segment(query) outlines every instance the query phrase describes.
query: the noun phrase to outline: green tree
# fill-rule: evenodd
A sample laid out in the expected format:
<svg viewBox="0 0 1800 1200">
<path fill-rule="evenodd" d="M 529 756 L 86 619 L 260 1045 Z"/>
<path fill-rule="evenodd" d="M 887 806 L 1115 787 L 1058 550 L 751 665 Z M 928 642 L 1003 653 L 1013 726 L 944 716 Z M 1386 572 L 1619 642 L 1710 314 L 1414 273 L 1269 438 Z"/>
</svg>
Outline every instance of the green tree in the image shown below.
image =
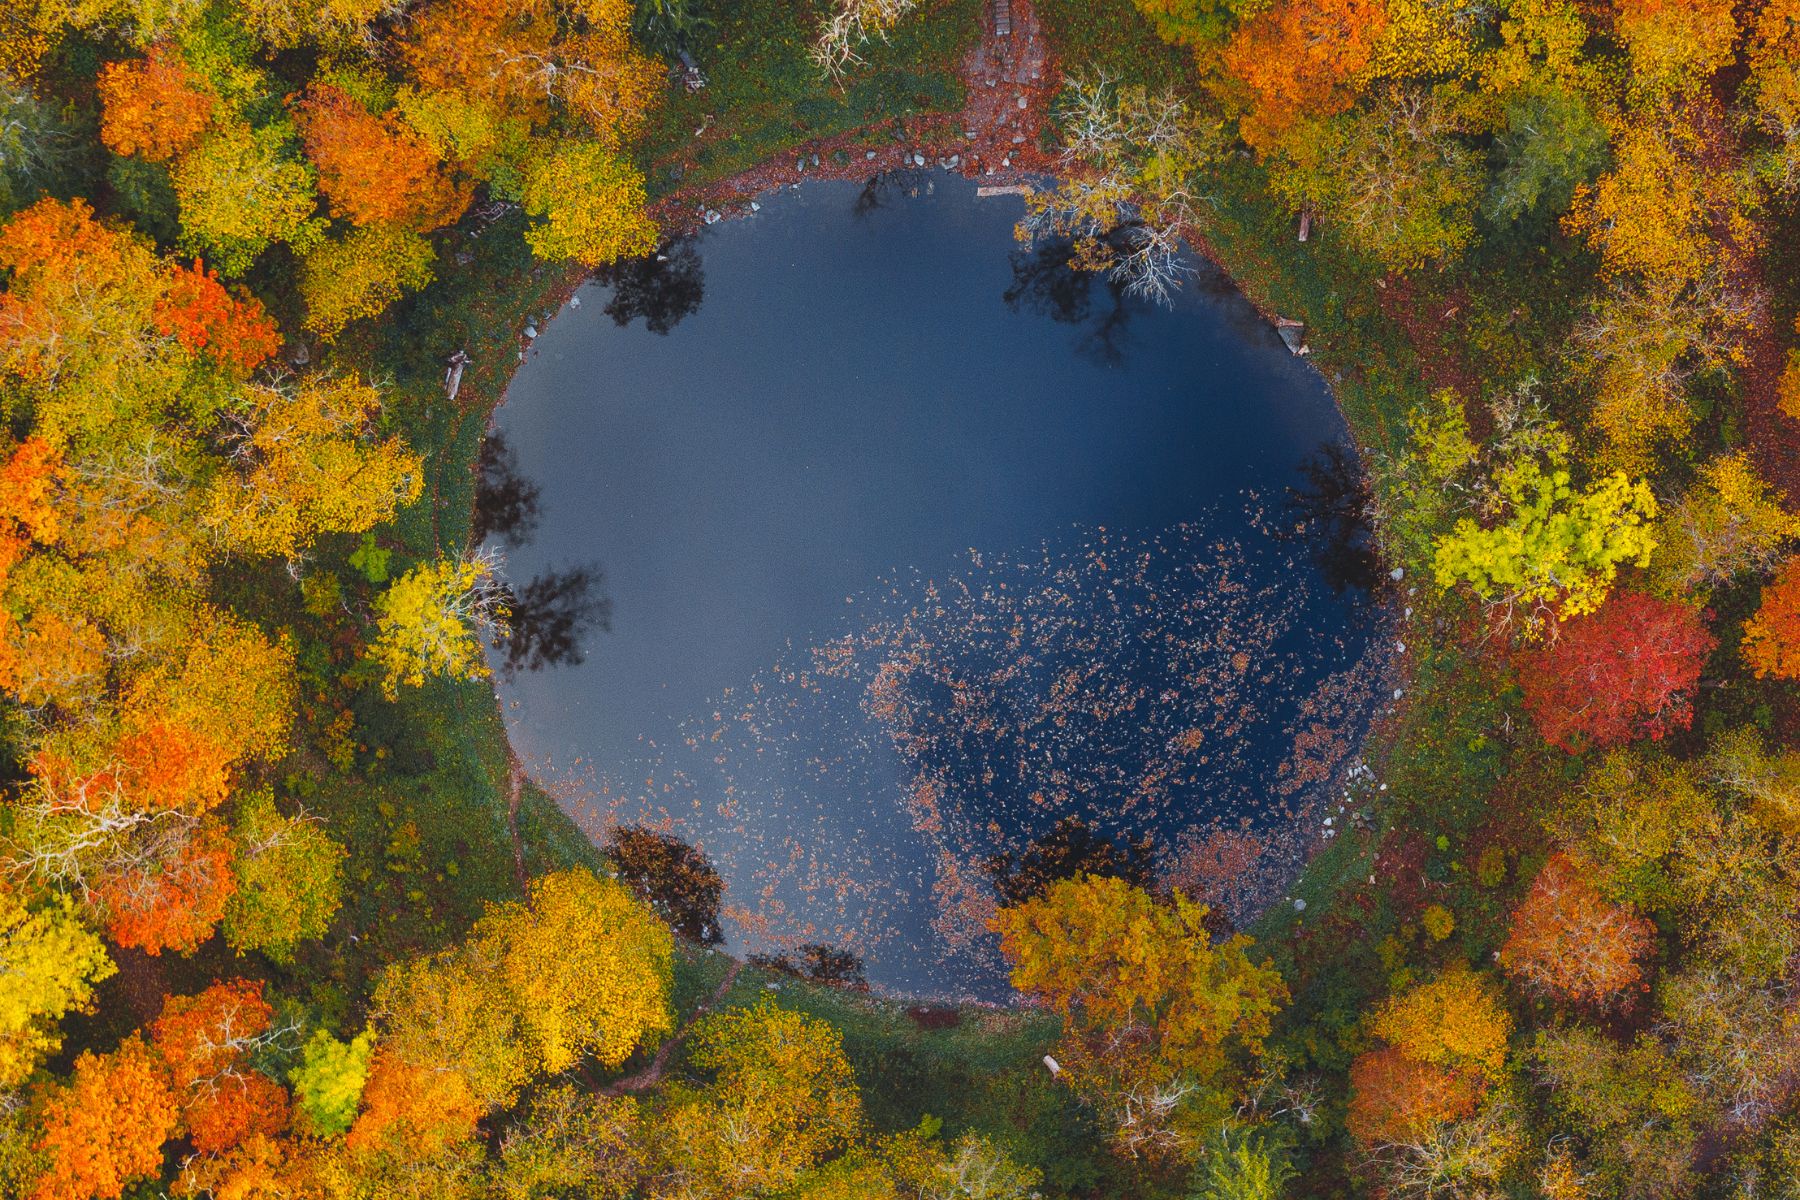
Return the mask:
<svg viewBox="0 0 1800 1200">
<path fill-rule="evenodd" d="M 288 964 L 299 942 L 323 936 L 342 901 L 344 848 L 325 833 L 320 823 L 304 814 L 285 816 L 276 808 L 272 795 L 265 789 L 251 793 L 240 805 L 233 833 L 239 848 L 232 865 L 239 887 L 227 902 L 222 926 L 228 941 L 236 951 L 259 950 L 277 963 Z"/>
<path fill-rule="evenodd" d="M 374 1043 L 374 1031 L 365 1030 L 347 1043 L 338 1040 L 324 1029 L 315 1031 L 303 1050 L 301 1063 L 289 1074 L 299 1110 L 313 1132 L 326 1137 L 334 1137 L 348 1130 L 355 1118 L 367 1080 Z"/>
<path fill-rule="evenodd" d="M 1485 202 L 1486 212 L 1497 221 L 1515 221 L 1534 216 L 1560 215 L 1569 209 L 1577 188 L 1592 181 L 1605 166 L 1609 135 L 1586 96 L 1579 90 L 1543 78 L 1507 97 L 1502 112 L 1503 126 L 1494 143 L 1499 165 L 1490 183 Z"/>
</svg>

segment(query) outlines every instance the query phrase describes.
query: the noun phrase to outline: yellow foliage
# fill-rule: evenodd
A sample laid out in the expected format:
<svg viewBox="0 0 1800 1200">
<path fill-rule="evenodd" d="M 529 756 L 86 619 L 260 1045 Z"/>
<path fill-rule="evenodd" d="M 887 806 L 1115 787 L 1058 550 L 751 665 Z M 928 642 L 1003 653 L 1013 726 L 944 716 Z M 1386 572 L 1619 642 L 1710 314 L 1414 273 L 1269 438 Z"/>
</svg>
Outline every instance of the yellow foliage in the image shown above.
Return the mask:
<svg viewBox="0 0 1800 1200">
<path fill-rule="evenodd" d="M 1572 0 L 1510 0 L 1499 24 L 1500 45 L 1489 51 L 1481 66 L 1483 87 L 1492 92 L 1508 92 L 1524 86 L 1541 71 L 1562 82 L 1571 82 L 1589 73 L 1581 52 L 1590 34 L 1586 23 Z"/>
<path fill-rule="evenodd" d="M 650 253 L 656 246 L 659 230 L 646 211 L 647 195 L 644 178 L 633 165 L 594 142 L 564 142 L 528 163 L 523 192 L 524 211 L 537 220 L 526 231 L 526 239 L 538 257 L 549 260 L 571 259 L 590 266 Z"/>
<path fill-rule="evenodd" d="M 229 276 L 241 273 L 274 241 L 287 241 L 302 249 L 316 236 L 318 225 L 312 216 L 316 203 L 312 168 L 290 147 L 285 131 L 276 125 L 257 130 L 241 122 L 224 124 L 207 135 L 177 163 L 171 177 L 179 204 L 183 246 Z"/>
<path fill-rule="evenodd" d="M 1507 1041 L 1513 1024 L 1494 982 L 1462 965 L 1453 965 L 1434 978 L 1386 1001 L 1371 1019 L 1371 1031 L 1416 1061 L 1448 1068 L 1469 1068 L 1495 1079 L 1504 1071 Z"/>
<path fill-rule="evenodd" d="M 1177 892 L 1171 907 L 1161 906 L 1146 893 L 1117 878 L 1084 876 L 1055 883 L 1041 897 L 1001 910 L 994 920 L 1015 986 L 1088 1030 L 1108 1030 L 1142 1024 L 1157 1031 L 1160 1057 L 1173 1066 L 1206 1074 L 1221 1068 L 1227 1038 L 1257 1050 L 1287 992 L 1279 974 L 1269 964 L 1254 965 L 1246 954 L 1252 940 L 1240 935 L 1215 943 L 1203 923 L 1207 907 L 1191 904 Z"/>
<path fill-rule="evenodd" d="M 235 414 L 241 432 L 236 457 L 245 468 L 216 480 L 205 499 L 201 522 L 227 547 L 242 553 L 294 556 L 324 532 L 366 532 L 418 497 L 422 488 L 421 461 L 397 436 L 375 441 L 369 431 L 382 402 L 379 390 L 347 377 L 305 380 L 297 389 L 259 386 L 247 390 Z"/>
<path fill-rule="evenodd" d="M 1731 59 L 1738 30 L 1733 16 L 1734 0 L 1620 0 L 1615 28 L 1628 53 L 1636 82 L 1654 92 L 1692 89 Z"/>
<path fill-rule="evenodd" d="M 506 985 L 519 1006 L 523 1027 L 545 1072 L 563 1072 L 590 1054 L 605 1067 L 617 1068 L 640 1046 L 674 1029 L 668 998 L 671 985 L 672 938 L 669 929 L 623 885 L 578 868 L 533 879 L 527 904 L 510 903 L 493 907 L 479 925 L 475 936 L 492 940 Z"/>
<path fill-rule="evenodd" d="M 54 895 L 35 908 L 27 906 L 19 893 L 0 884 L 0 1090 L 21 1085 L 44 1058 L 59 1049 L 63 1039 L 55 1023 L 68 1012 L 84 1009 L 91 1001 L 94 985 L 117 972 L 98 937 L 77 920 L 68 898 Z"/>
<path fill-rule="evenodd" d="M 1579 188 L 1565 224 L 1571 232 L 1583 236 L 1602 256 L 1602 271 L 1609 276 L 1629 272 L 1673 287 L 1695 282 L 1718 255 L 1706 232 L 1713 184 L 1698 162 L 1701 147 L 1693 130 L 1684 124 L 1650 120 L 1629 124 L 1615 133 L 1615 167 L 1596 183 Z"/>
<path fill-rule="evenodd" d="M 840 1034 L 823 1020 L 777 1007 L 765 997 L 755 1008 L 738 1008 L 704 1019 L 695 1027 L 690 1058 L 699 1069 L 714 1073 L 714 1082 L 706 1089 L 681 1096 L 664 1120 L 664 1152 L 668 1159 L 666 1174 L 649 1192 L 655 1200 L 730 1200 L 789 1188 L 809 1168 L 846 1144 L 861 1124 L 862 1110 L 853 1073 L 843 1051 Z"/>
<path fill-rule="evenodd" d="M 1389 79 L 1467 77 L 1475 72 L 1477 40 L 1481 31 L 1472 9 L 1435 0 L 1387 0 L 1387 23 L 1375 45 L 1368 69 L 1369 77 Z"/>
<path fill-rule="evenodd" d="M 383 670 L 383 693 L 392 698 L 401 686 L 421 686 L 430 678 L 465 680 L 483 677 L 487 670 L 479 634 L 503 627 L 507 613 L 492 561 L 473 556 L 460 561 L 446 560 L 417 567 L 391 585 L 377 603 L 377 637 L 368 649 L 371 660 Z"/>
<path fill-rule="evenodd" d="M 1760 476 L 1745 451 L 1717 455 L 1701 467 L 1696 481 L 1660 520 L 1656 535 L 1659 547 L 1653 562 L 1654 577 L 1664 593 L 1677 596 L 1726 582 L 1746 570 L 1769 570 L 1780 558 L 1785 547 L 1800 534 L 1800 515 L 1785 510 L 1774 490 Z"/>
<path fill-rule="evenodd" d="M 418 290 L 432 282 L 435 252 L 428 238 L 395 225 L 381 224 L 355 228 L 341 239 L 324 241 L 306 256 L 301 269 L 300 291 L 308 309 L 303 325 L 329 343 L 352 320 L 376 316 L 407 292 Z"/>
<path fill-rule="evenodd" d="M 1524 617 L 1526 632 L 1535 632 L 1551 611 L 1560 619 L 1595 611 L 1610 592 L 1620 564 L 1646 565 L 1656 544 L 1649 524 L 1659 512 L 1649 485 L 1617 471 L 1584 489 L 1576 489 L 1559 455 L 1550 455 L 1546 464 L 1531 455 L 1501 466 L 1492 477 L 1499 518 L 1486 526 L 1467 516 L 1435 543 L 1433 569 L 1440 588 L 1466 581 L 1485 602 Z"/>
</svg>

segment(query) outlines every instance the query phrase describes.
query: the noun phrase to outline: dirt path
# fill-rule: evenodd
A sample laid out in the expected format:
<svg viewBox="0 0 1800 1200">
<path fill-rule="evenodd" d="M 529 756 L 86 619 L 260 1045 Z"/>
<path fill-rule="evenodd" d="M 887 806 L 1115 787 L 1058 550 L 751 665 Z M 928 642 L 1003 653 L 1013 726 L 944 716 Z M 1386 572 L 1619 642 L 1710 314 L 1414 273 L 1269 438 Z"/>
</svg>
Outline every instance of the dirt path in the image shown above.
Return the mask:
<svg viewBox="0 0 1800 1200">
<path fill-rule="evenodd" d="M 512 747 L 509 738 L 507 751 L 508 757 L 507 792 L 507 825 L 513 850 L 515 878 L 522 895 L 528 893 L 528 878 L 523 845 L 518 825 L 518 814 L 521 803 L 525 772 L 523 767 Z"/>
<path fill-rule="evenodd" d="M 677 1032 L 662 1044 L 651 1062 L 643 1071 L 616 1081 L 601 1089 L 601 1094 L 611 1096 L 644 1091 L 656 1086 L 664 1077 L 675 1052 L 689 1035 L 697 1022 L 720 1005 L 736 981 L 744 966 L 743 962 L 733 959 L 718 987 L 707 1001 L 697 1006 L 694 1012 Z"/>
<path fill-rule="evenodd" d="M 1011 0 L 1011 34 L 1003 37 L 996 31 L 992 4 L 983 4 L 983 37 L 964 59 L 960 71 L 969 95 L 962 112 L 887 123 L 797 145 L 772 159 L 709 185 L 681 189 L 652 208 L 652 214 L 667 233 L 689 232 L 706 223 L 745 213 L 754 197 L 813 178 L 866 181 L 887 171 L 942 167 L 991 185 L 1009 185 L 1053 169 L 1057 158 L 1042 145 L 1050 105 L 1061 85 L 1061 77 L 1030 0 Z M 897 135 L 891 146 L 869 148 L 869 134 L 884 129 Z"/>
</svg>

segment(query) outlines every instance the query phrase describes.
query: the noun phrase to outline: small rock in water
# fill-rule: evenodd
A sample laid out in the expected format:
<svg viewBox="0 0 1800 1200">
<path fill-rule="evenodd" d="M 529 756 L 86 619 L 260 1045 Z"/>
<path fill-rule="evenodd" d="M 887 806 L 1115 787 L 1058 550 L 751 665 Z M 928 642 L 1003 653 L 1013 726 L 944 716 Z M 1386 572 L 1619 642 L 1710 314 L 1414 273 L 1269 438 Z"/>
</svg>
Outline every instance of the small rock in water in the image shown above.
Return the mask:
<svg viewBox="0 0 1800 1200">
<path fill-rule="evenodd" d="M 761 207 L 758 202 L 752 201 L 749 206 L 750 212 L 759 212 Z"/>
</svg>

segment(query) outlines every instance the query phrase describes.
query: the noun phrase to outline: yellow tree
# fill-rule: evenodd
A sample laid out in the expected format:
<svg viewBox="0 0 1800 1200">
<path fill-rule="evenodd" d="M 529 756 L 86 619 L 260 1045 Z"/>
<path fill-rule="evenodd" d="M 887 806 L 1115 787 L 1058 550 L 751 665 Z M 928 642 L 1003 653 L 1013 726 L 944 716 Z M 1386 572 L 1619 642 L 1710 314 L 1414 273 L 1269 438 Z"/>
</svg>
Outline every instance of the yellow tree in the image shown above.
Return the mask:
<svg viewBox="0 0 1800 1200">
<path fill-rule="evenodd" d="M 619 1067 L 637 1048 L 674 1029 L 668 998 L 671 985 L 672 937 L 666 925 L 622 884 L 578 868 L 539 877 L 531 882 L 528 903 L 493 906 L 477 928 L 476 937 L 493 942 L 506 985 L 518 1004 L 525 1030 L 543 1070 L 560 1073 L 590 1055 L 605 1067 Z"/>
<path fill-rule="evenodd" d="M 508 612 L 494 559 L 477 555 L 460 560 L 440 561 L 415 568 L 392 584 L 377 602 L 377 635 L 367 651 L 371 660 L 381 671 L 383 692 L 392 699 L 401 685 L 416 687 L 433 678 L 474 679 L 486 674 L 480 635 L 503 628 Z"/>
<path fill-rule="evenodd" d="M 714 1078 L 705 1089 L 678 1089 L 671 1097 L 658 1140 L 663 1170 L 649 1193 L 660 1200 L 718 1200 L 779 1191 L 794 1184 L 807 1169 L 848 1143 L 862 1122 L 860 1096 L 838 1032 L 821 1019 L 779 1008 L 766 998 L 754 1008 L 730 1010 L 697 1023 L 691 1041 L 690 1061 Z"/>
<path fill-rule="evenodd" d="M 420 289 L 432 281 L 435 251 L 427 238 L 396 226 L 383 224 L 354 229 L 342 238 L 325 240 L 304 258 L 299 287 L 307 308 L 304 326 L 327 341 L 332 341 L 350 321 L 376 316 L 406 293 Z"/>
<path fill-rule="evenodd" d="M 1073 1081 L 1104 1104 L 1122 1149 L 1134 1154 L 1173 1151 L 1185 1140 L 1173 1124 L 1198 1087 L 1216 1080 L 1225 1069 L 1227 1045 L 1235 1044 L 1256 1052 L 1287 992 L 1279 973 L 1269 963 L 1254 964 L 1247 954 L 1251 941 L 1240 935 L 1215 943 L 1203 922 L 1208 910 L 1175 893 L 1171 906 L 1162 906 L 1140 889 L 1116 878 L 1084 876 L 1055 883 L 1040 897 L 1000 910 L 993 922 L 1015 986 L 1064 1017 L 1067 1027 L 1063 1053 Z"/>
<path fill-rule="evenodd" d="M 68 1012 L 85 1010 L 92 1000 L 93 986 L 116 972 L 98 937 L 80 923 L 68 898 L 56 894 L 30 906 L 16 890 L 0 884 L 0 960 L 6 967 L 0 974 L 0 1090 L 22 1084 L 42 1060 L 61 1047 L 61 1035 L 55 1023 Z"/>
<path fill-rule="evenodd" d="M 238 469 L 215 482 L 206 499 L 202 521 L 226 547 L 243 553 L 294 556 L 322 532 L 363 532 L 392 517 L 400 507 L 416 499 L 422 488 L 421 460 L 397 437 L 374 438 L 371 431 L 381 404 L 381 392 L 349 377 L 307 379 L 295 388 L 259 386 L 247 389 L 229 415 L 233 428 L 232 455 Z"/>
<path fill-rule="evenodd" d="M 571 259 L 590 266 L 647 254 L 655 248 L 659 230 L 646 211 L 647 195 L 643 175 L 625 159 L 594 142 L 561 143 L 533 158 L 527 165 L 523 193 L 523 207 L 536 221 L 527 230 L 526 239 L 538 257 L 551 260 Z"/>
</svg>

